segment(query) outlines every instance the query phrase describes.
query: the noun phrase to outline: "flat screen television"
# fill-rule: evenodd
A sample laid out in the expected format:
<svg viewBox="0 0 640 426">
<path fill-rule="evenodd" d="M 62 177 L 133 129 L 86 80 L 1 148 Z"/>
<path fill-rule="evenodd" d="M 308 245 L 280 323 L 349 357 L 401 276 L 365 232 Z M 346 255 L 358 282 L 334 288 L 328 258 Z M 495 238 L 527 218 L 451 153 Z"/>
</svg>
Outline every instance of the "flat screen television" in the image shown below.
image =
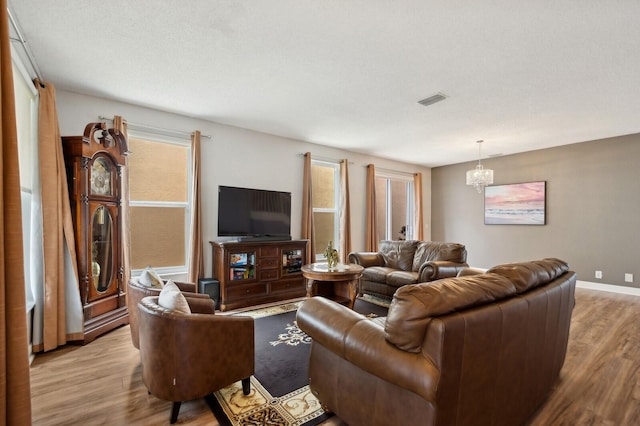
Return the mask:
<svg viewBox="0 0 640 426">
<path fill-rule="evenodd" d="M 285 192 L 226 186 L 219 186 L 218 211 L 218 235 L 229 237 L 243 237 L 277 239 L 290 239 L 291 197 L 291 192 Z"/>
</svg>

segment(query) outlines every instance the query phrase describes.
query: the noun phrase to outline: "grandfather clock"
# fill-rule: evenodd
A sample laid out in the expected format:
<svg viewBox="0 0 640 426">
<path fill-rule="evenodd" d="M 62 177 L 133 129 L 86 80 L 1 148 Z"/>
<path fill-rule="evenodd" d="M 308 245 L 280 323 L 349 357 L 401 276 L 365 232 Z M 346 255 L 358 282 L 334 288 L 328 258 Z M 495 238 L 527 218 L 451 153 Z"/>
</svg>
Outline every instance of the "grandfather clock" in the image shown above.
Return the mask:
<svg viewBox="0 0 640 426">
<path fill-rule="evenodd" d="M 74 227 L 81 302 L 83 306 L 84 320 L 84 344 L 88 343 L 97 337 L 119 326 L 129 322 L 126 304 L 126 287 L 123 281 L 123 253 L 121 237 L 122 183 L 122 173 L 128 151 L 126 137 L 116 129 L 107 129 L 105 123 L 88 123 L 82 136 L 63 137 L 62 139 Z"/>
</svg>

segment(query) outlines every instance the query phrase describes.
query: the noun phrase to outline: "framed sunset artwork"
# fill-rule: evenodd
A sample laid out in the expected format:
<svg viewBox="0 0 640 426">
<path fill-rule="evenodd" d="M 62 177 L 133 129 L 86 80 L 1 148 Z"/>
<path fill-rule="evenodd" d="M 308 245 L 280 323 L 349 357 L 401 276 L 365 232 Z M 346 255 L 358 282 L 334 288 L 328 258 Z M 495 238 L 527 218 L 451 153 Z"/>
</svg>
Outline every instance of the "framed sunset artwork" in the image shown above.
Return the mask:
<svg viewBox="0 0 640 426">
<path fill-rule="evenodd" d="M 485 187 L 484 223 L 488 225 L 546 225 L 546 181 L 532 182 L 489 186 Z"/>
</svg>

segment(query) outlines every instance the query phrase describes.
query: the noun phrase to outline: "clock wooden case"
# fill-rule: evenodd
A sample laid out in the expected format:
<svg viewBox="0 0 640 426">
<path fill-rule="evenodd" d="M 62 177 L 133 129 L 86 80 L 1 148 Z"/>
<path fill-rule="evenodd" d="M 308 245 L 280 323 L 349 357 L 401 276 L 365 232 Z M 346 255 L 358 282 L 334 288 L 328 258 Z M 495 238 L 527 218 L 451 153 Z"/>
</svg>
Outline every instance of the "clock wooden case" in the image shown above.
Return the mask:
<svg viewBox="0 0 640 426">
<path fill-rule="evenodd" d="M 74 227 L 81 302 L 83 306 L 84 320 L 84 343 L 88 343 L 104 333 L 129 322 L 126 304 L 126 287 L 123 281 L 124 272 L 123 268 L 122 229 L 122 180 L 125 158 L 128 153 L 127 142 L 123 134 L 115 129 L 107 129 L 106 123 L 88 123 L 82 136 L 71 136 L 62 138 Z"/>
</svg>

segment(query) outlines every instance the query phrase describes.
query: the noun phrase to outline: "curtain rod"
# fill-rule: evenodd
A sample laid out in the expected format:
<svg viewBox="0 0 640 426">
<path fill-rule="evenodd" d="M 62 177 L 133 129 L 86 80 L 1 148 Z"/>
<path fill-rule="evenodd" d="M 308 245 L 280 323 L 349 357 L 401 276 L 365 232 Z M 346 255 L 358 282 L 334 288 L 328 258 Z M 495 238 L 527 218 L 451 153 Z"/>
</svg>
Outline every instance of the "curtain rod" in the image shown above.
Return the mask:
<svg viewBox="0 0 640 426">
<path fill-rule="evenodd" d="M 31 50 L 23 36 L 19 25 L 17 21 L 14 17 L 11 9 L 7 3 L 7 10 L 10 22 L 15 31 L 18 38 L 16 39 L 11 39 L 19 42 L 29 61 L 38 79 L 42 83 L 40 84 L 44 83 L 40 70 L 35 60 L 35 58 Z"/>
<path fill-rule="evenodd" d="M 134 123 L 127 120 L 124 121 L 130 126 L 131 130 L 147 131 L 155 134 L 167 136 L 175 136 L 186 139 L 191 139 L 192 132 L 188 132 L 184 131 L 169 129 L 152 126 L 138 123 Z M 101 120 L 113 121 L 113 117 L 99 116 L 98 118 Z M 211 135 L 207 135 L 201 134 L 201 138 L 213 139 Z"/>
<path fill-rule="evenodd" d="M 375 171 L 377 172 L 379 171 L 383 173 L 399 175 L 410 177 L 416 176 L 415 175 L 419 172 L 405 172 L 396 170 L 381 168 L 374 165 Z M 365 164 L 364 167 L 367 167 L 371 164 Z"/>
<path fill-rule="evenodd" d="M 311 154 L 312 160 L 324 161 L 326 162 L 339 163 L 346 159 L 335 159 L 327 157 L 316 156 L 316 155 Z M 299 153 L 298 155 L 303 158 L 306 154 L 306 153 Z M 348 161 L 348 165 L 349 164 L 353 165 L 355 163 L 351 161 Z"/>
</svg>

